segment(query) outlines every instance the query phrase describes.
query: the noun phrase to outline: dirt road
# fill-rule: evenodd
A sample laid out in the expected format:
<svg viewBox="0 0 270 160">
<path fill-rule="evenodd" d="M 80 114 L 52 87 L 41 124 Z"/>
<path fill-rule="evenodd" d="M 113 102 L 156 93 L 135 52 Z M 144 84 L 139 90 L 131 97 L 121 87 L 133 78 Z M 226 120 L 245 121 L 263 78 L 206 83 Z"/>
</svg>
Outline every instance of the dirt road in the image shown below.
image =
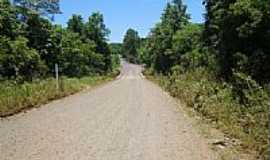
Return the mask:
<svg viewBox="0 0 270 160">
<path fill-rule="evenodd" d="M 157 86 L 143 77 L 139 66 L 124 63 L 122 75 L 116 80 L 93 90 L 83 92 L 51 103 L 40 108 L 5 119 L 0 120 L 0 159 L 3 160 L 209 160 L 216 159 L 213 152 L 209 148 L 205 140 L 199 135 L 187 116 L 180 110 L 172 99 Z"/>
</svg>

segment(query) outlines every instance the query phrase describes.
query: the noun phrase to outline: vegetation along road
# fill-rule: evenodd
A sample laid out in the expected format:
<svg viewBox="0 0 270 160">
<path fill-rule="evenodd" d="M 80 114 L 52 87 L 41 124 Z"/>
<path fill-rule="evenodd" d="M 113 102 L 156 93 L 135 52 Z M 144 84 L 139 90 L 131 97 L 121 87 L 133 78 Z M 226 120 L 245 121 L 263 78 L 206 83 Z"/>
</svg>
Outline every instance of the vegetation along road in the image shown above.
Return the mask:
<svg viewBox="0 0 270 160">
<path fill-rule="evenodd" d="M 177 160 L 181 159 L 190 160 L 201 160 L 216 159 L 215 154 L 210 150 L 208 145 L 204 139 L 198 133 L 187 116 L 180 110 L 172 99 L 157 86 L 143 77 L 141 73 L 142 67 L 124 62 L 122 72 L 118 79 L 114 81 L 93 90 L 84 92 L 56 101 L 37 109 L 0 120 L 0 139 L 1 149 L 0 160 L 21 160 L 52 159 L 59 160 L 88 159 L 99 160 L 103 159 L 112 160 Z"/>
</svg>

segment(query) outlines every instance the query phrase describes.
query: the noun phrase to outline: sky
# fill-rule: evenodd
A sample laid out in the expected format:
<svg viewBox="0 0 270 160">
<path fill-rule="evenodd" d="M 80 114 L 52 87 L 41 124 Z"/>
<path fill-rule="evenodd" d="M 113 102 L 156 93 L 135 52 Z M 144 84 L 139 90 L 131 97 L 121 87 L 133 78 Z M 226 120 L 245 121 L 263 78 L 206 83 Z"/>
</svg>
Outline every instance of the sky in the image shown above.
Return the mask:
<svg viewBox="0 0 270 160">
<path fill-rule="evenodd" d="M 111 32 L 109 39 L 110 42 L 122 42 L 123 37 L 127 30 L 127 29 L 132 28 L 138 31 L 141 37 L 146 37 L 151 29 L 156 23 L 160 21 L 160 17 L 166 5 L 169 0 L 61 0 L 61 10 L 63 13 L 55 16 L 55 23 L 65 26 L 69 18 L 74 14 L 81 14 L 86 21 L 91 14 L 91 13 L 99 11 L 103 14 L 106 26 L 108 28 L 112 31 Z M 191 14 L 191 21 L 194 22 L 199 23 L 204 21 L 203 15 L 204 9 L 202 2 L 204 0 L 184 0 L 184 2 L 188 7 L 188 13 Z"/>
</svg>

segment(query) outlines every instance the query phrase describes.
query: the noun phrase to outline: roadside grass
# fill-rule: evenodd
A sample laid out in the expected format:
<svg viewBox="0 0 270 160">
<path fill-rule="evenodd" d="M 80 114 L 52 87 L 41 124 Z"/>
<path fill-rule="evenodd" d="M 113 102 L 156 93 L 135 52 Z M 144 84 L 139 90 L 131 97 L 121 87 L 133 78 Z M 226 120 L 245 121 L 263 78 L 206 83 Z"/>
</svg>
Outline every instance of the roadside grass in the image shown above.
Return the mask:
<svg viewBox="0 0 270 160">
<path fill-rule="evenodd" d="M 33 82 L 26 82 L 22 84 L 16 84 L 16 82 L 7 81 L 1 82 L 0 87 L 0 117 L 5 117 L 10 116 L 22 111 L 33 107 L 37 107 L 43 104 L 45 104 L 52 100 L 58 99 L 75 93 L 80 91 L 88 87 L 96 86 L 96 85 L 112 80 L 117 76 L 118 72 L 102 76 L 98 76 L 78 78 L 73 78 L 61 77 L 59 81 L 59 86 L 57 90 L 55 79 L 51 78 L 44 80 L 37 80 Z"/>
<path fill-rule="evenodd" d="M 216 81 L 207 70 L 201 68 L 193 71 L 189 71 L 185 73 L 177 73 L 167 76 L 150 73 L 152 72 L 146 69 L 144 73 L 147 78 L 157 83 L 161 86 L 173 96 L 179 99 L 198 114 L 204 120 L 211 123 L 217 128 L 223 131 L 229 137 L 238 139 L 242 142 L 238 146 L 242 151 L 252 153 L 256 152 L 258 159 L 270 160 L 270 106 L 269 89 L 262 89 L 258 91 L 255 89 L 247 89 L 246 93 L 253 93 L 248 95 L 250 106 L 240 104 L 233 94 L 233 87 L 228 84 Z"/>
</svg>

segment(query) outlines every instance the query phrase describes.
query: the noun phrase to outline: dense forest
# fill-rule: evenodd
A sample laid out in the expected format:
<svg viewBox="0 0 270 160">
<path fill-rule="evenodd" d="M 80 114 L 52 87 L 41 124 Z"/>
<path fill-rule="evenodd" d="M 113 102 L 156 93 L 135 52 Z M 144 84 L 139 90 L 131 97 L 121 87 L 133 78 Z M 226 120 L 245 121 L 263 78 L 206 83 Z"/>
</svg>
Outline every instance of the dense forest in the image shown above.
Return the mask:
<svg viewBox="0 0 270 160">
<path fill-rule="evenodd" d="M 269 74 L 270 66 L 270 48 L 269 44 L 270 40 L 270 4 L 268 0 L 237 0 L 233 1 L 213 0 L 205 0 L 204 4 L 206 8 L 205 20 L 205 24 L 195 24 L 190 21 L 190 16 L 187 12 L 187 6 L 183 4 L 182 0 L 174 0 L 170 3 L 168 3 L 162 14 L 160 22 L 155 25 L 142 44 L 138 45 L 138 36 L 136 31 L 132 30 L 128 30 L 123 43 L 123 54 L 127 57 L 134 57 L 139 58 L 139 62 L 146 64 L 145 74 L 153 78 L 168 90 L 173 96 L 177 97 L 186 102 L 187 106 L 191 107 L 206 119 L 216 124 L 218 128 L 222 128 L 229 136 L 240 138 L 243 142 L 243 148 L 248 148 L 253 151 L 258 150 L 258 156 L 266 159 L 270 159 L 270 100 L 269 95 L 270 91 L 269 84 L 270 78 Z"/>
</svg>

